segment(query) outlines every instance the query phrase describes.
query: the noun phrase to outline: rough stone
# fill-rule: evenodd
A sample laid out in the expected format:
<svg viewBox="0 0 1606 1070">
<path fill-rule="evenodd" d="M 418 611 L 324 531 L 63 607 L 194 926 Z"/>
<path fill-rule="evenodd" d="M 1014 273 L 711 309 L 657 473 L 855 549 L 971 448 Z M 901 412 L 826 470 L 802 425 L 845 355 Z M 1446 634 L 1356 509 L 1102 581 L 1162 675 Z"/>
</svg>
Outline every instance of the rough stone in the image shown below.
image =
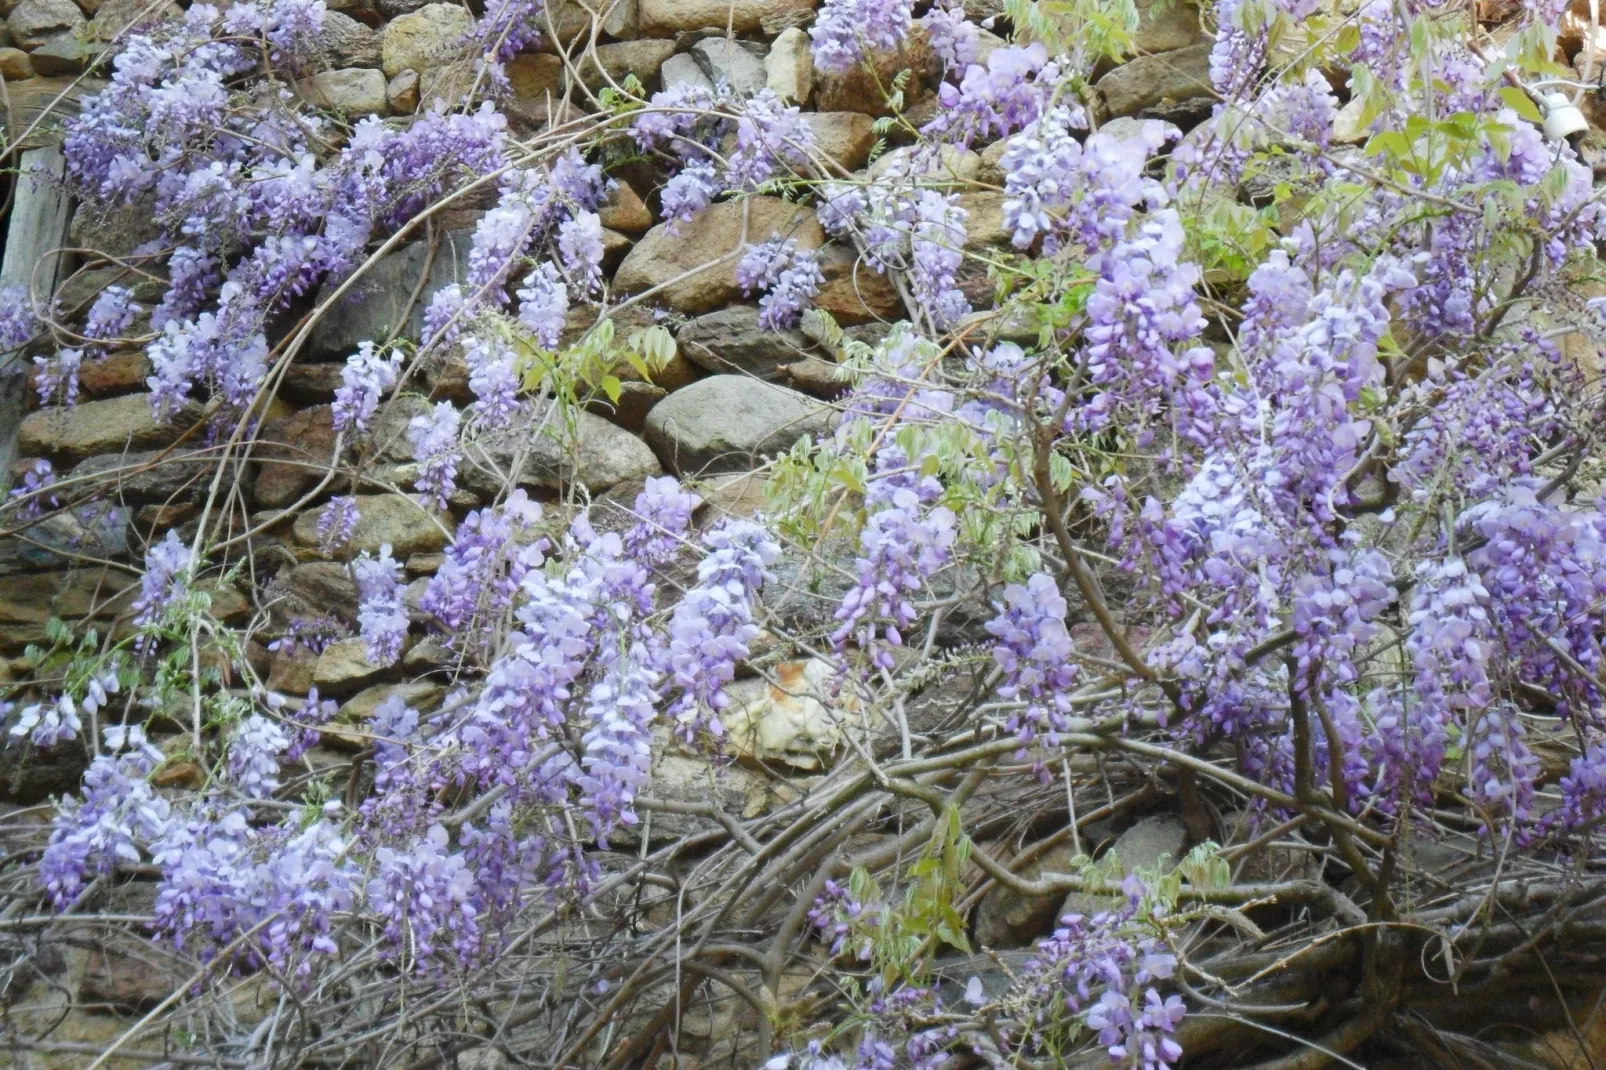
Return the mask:
<svg viewBox="0 0 1606 1070">
<path fill-rule="evenodd" d="M 318 73 L 297 83 L 297 89 L 306 100 L 314 106 L 334 110 L 349 118 L 372 114 L 384 114 L 388 109 L 387 82 L 383 72 L 370 68 L 346 68 Z"/>
<path fill-rule="evenodd" d="M 375 682 L 388 672 L 389 667 L 369 662 L 367 655 L 367 642 L 359 637 L 342 640 L 332 643 L 321 652 L 314 668 L 313 681 L 321 694 L 340 695 L 353 693 Z"/>
<path fill-rule="evenodd" d="M 823 252 L 821 266 L 824 283 L 814 299 L 814 307 L 831 314 L 843 327 L 903 318 L 903 306 L 897 291 L 889 279 L 860 261 L 854 250 L 840 245 L 834 245 Z"/>
<path fill-rule="evenodd" d="M 865 166 L 876 140 L 871 117 L 855 112 L 818 112 L 805 114 L 804 119 L 811 130 L 819 150 L 846 171 L 855 171 Z"/>
<path fill-rule="evenodd" d="M 1187 848 L 1188 831 L 1181 818 L 1172 814 L 1159 814 L 1146 817 L 1120 835 L 1110 849 L 1125 873 L 1158 870 L 1168 872 L 1176 866 Z M 1058 914 L 1090 915 L 1109 908 L 1111 899 L 1079 892 L 1073 892 L 1066 896 Z"/>
<path fill-rule="evenodd" d="M 61 33 L 30 52 L 30 61 L 37 74 L 44 77 L 82 74 L 104 49 L 101 45 L 84 41 L 74 33 Z"/>
<path fill-rule="evenodd" d="M 628 234 L 640 234 L 652 227 L 653 217 L 643 200 L 628 183 L 620 181 L 616 185 L 608 200 L 598 211 L 603 227 Z"/>
<path fill-rule="evenodd" d="M 1211 45 L 1200 44 L 1164 54 L 1139 57 L 1111 71 L 1097 81 L 1096 87 L 1102 97 L 1107 115 L 1114 117 L 1132 115 L 1166 101 L 1184 101 L 1212 95 L 1208 64 Z"/>
<path fill-rule="evenodd" d="M 184 11 L 174 3 L 164 2 L 153 11 L 150 0 L 105 0 L 96 6 L 88 28 L 88 35 L 91 40 L 109 42 L 119 39 L 129 27 L 137 23 L 154 27 L 165 21 L 176 21 L 182 19 Z"/>
<path fill-rule="evenodd" d="M 258 504 L 270 508 L 286 507 L 321 480 L 332 456 L 335 439 L 332 412 L 330 405 L 315 405 L 298 411 L 290 416 L 265 423 L 260 430 L 254 456 L 263 461 L 254 484 L 254 492 Z"/>
<path fill-rule="evenodd" d="M 555 48 L 559 45 L 567 46 L 590 37 L 593 21 L 597 21 L 602 32 L 614 38 L 630 38 L 636 36 L 639 18 L 637 0 L 554 0 L 547 5 L 555 37 L 543 29 L 542 48 Z"/>
<path fill-rule="evenodd" d="M 709 91 L 713 90 L 713 83 L 692 56 L 686 53 L 673 55 L 665 60 L 660 69 L 662 84 L 665 89 L 684 84 L 695 86 Z"/>
<path fill-rule="evenodd" d="M 349 546 L 351 552 L 378 553 L 382 545 L 389 544 L 395 557 L 404 558 L 413 553 L 441 550 L 449 541 L 449 520 L 429 513 L 415 501 L 400 494 L 356 495 L 358 518 Z M 297 517 L 293 530 L 295 542 L 302 547 L 316 547 L 320 541 L 317 534 L 317 510 Z"/>
<path fill-rule="evenodd" d="M 645 420 L 652 407 L 668 395 L 668 391 L 657 385 L 642 381 L 622 381 L 619 386 L 619 395 L 616 401 L 612 401 L 605 396 L 593 399 L 588 406 L 588 410 L 633 433 L 640 433 L 645 425 Z"/>
<path fill-rule="evenodd" d="M 273 656 L 266 686 L 273 691 L 288 694 L 306 695 L 312 689 L 319 655 L 299 647 L 294 653 L 290 654 L 276 652 Z"/>
<path fill-rule="evenodd" d="M 35 77 L 35 71 L 26 53 L 16 48 L 6 47 L 0 49 L 0 77 L 7 81 L 18 81 Z"/>
<path fill-rule="evenodd" d="M 146 193 L 136 196 L 130 204 L 120 200 L 110 205 L 96 205 L 86 201 L 80 204 L 74 213 L 70 233 L 75 244 L 111 256 L 128 258 L 137 246 L 160 237 L 162 230 L 156 216 L 154 194 Z"/>
<path fill-rule="evenodd" d="M 979 154 L 964 147 L 944 144 L 940 146 L 936 162 L 921 176 L 924 182 L 969 185 L 977 181 L 982 169 L 982 161 Z M 918 150 L 910 145 L 891 150 L 879 158 L 868 169 L 869 179 L 877 180 L 895 173 L 906 173 L 914 164 Z M 929 158 L 929 153 L 922 153 L 921 159 Z"/>
<path fill-rule="evenodd" d="M 529 428 L 517 427 L 501 433 L 484 436 L 466 447 L 458 472 L 460 485 L 477 492 L 492 493 L 509 479 L 521 486 L 555 488 L 578 482 L 595 492 L 635 479 L 659 474 L 662 470 L 653 451 L 637 437 L 596 414 L 584 412 L 574 414 L 574 437 L 565 444 L 553 435 L 567 435 L 562 420 L 543 421 L 535 415 Z"/>
<path fill-rule="evenodd" d="M 722 37 L 702 39 L 691 48 L 691 54 L 715 84 L 723 80 L 744 97 L 751 95 L 766 87 L 767 81 L 764 60 L 761 55 L 756 55 L 741 42 Z"/>
<path fill-rule="evenodd" d="M 427 112 L 441 109 L 451 110 L 465 103 L 479 76 L 477 59 L 464 58 L 420 72 L 420 110 Z M 509 108 L 520 115 L 528 112 L 531 101 L 515 98 Z"/>
<path fill-rule="evenodd" d="M 427 682 L 406 682 L 393 684 L 382 684 L 367 688 L 357 693 L 340 707 L 339 716 L 349 722 L 369 721 L 373 718 L 379 706 L 394 697 L 399 698 L 407 705 L 422 713 L 429 713 L 436 709 L 445 693 L 445 688 L 438 684 Z"/>
<path fill-rule="evenodd" d="M 1057 919 L 1061 896 L 1027 897 L 1001 885 L 987 892 L 978 907 L 975 922 L 975 941 L 983 948 L 1004 949 L 1028 946 L 1051 930 Z M 1070 846 L 1062 844 L 1050 849 L 1041 856 L 1020 868 L 1020 877 L 1035 881 L 1045 873 L 1066 873 L 1069 869 L 1072 856 Z"/>
<path fill-rule="evenodd" d="M 675 53 L 675 42 L 655 39 L 645 39 L 598 45 L 593 55 L 589 54 L 582 58 L 578 68 L 583 83 L 594 90 L 612 82 L 620 84 L 627 75 L 633 75 L 650 91 L 658 85 L 663 66 Z"/>
<path fill-rule="evenodd" d="M 505 64 L 507 76 L 515 98 L 526 100 L 561 94 L 564 81 L 564 68 L 562 59 L 555 55 L 540 53 L 528 53 L 515 56 Z"/>
<path fill-rule="evenodd" d="M 411 114 L 417 110 L 420 98 L 420 81 L 418 73 L 409 69 L 402 71 L 389 80 L 386 91 L 387 102 L 392 112 L 399 114 Z"/>
<path fill-rule="evenodd" d="M 80 740 L 72 739 L 52 747 L 42 749 L 10 735 L 10 729 L 21 709 L 20 705 L 7 715 L 0 715 L 0 802 L 33 806 L 56 796 L 80 790 L 83 773 L 88 765 L 88 755 Z"/>
<path fill-rule="evenodd" d="M 314 616 L 323 615 L 342 620 L 355 620 L 357 606 L 357 591 L 350 569 L 346 564 L 329 561 L 312 561 L 282 571 L 275 583 L 308 614 Z"/>
<path fill-rule="evenodd" d="M 175 441 L 200 418 L 201 407 L 193 402 L 187 403 L 168 421 L 158 421 L 147 394 L 131 394 L 108 399 L 82 402 L 71 408 L 51 407 L 31 413 L 23 420 L 19 435 L 19 452 L 23 455 L 77 460 L 98 454 L 120 452 L 125 449 L 147 449 L 167 445 Z"/>
<path fill-rule="evenodd" d="M 959 194 L 958 205 L 967 212 L 965 246 L 969 249 L 979 249 L 984 247 L 1009 245 L 1013 231 L 1005 226 L 1003 209 L 1005 193 L 993 191 L 979 191 Z"/>
<path fill-rule="evenodd" d="M 351 68 L 378 68 L 382 61 L 380 38 L 372 29 L 340 11 L 329 11 L 325 13 L 323 27 L 318 37 L 318 45 L 324 65 L 332 69 Z"/>
<path fill-rule="evenodd" d="M 737 258 L 733 254 L 746 243 L 759 243 L 773 236 L 790 237 L 803 249 L 816 249 L 823 244 L 824 234 L 812 211 L 773 197 L 753 197 L 741 202 L 722 202 L 710 206 L 674 235 L 662 223 L 650 230 L 625 258 L 613 280 L 616 291 L 629 294 L 664 285 L 656 299 L 680 312 L 693 313 L 708 311 L 737 299 L 740 293 L 735 274 Z M 684 279 L 677 277 L 692 271 L 697 272 Z"/>
<path fill-rule="evenodd" d="M 171 503 L 178 499 L 191 497 L 203 490 L 216 465 L 204 451 L 182 449 L 103 454 L 88 458 L 70 470 L 71 477 L 93 482 L 106 488 L 109 495 L 127 505 Z"/>
<path fill-rule="evenodd" d="M 713 27 L 739 34 L 802 23 L 817 5 L 817 0 L 640 0 L 640 31 L 644 36 L 671 37 L 680 32 Z"/>
<path fill-rule="evenodd" d="M 807 356 L 800 360 L 782 366 L 780 370 L 788 384 L 801 392 L 827 400 L 834 400 L 848 389 L 850 383 L 838 377 L 842 369 L 839 364 L 813 356 Z"/>
<path fill-rule="evenodd" d="M 813 66 L 811 44 L 807 33 L 796 26 L 783 30 L 772 43 L 765 61 L 767 87 L 785 101 L 801 105 L 807 102 L 813 88 Z"/>
<path fill-rule="evenodd" d="M 424 311 L 436 290 L 458 279 L 466 265 L 471 238 L 468 232 L 448 232 L 439 243 L 432 261 L 427 241 L 412 243 L 386 256 L 365 270 L 313 329 L 308 348 L 314 353 L 347 357 L 363 340 L 379 342 L 398 334 L 413 341 L 420 340 Z M 409 307 L 409 301 L 427 263 L 431 270 L 417 301 Z M 334 290 L 328 285 L 319 291 L 317 301 L 322 304 Z"/>
<path fill-rule="evenodd" d="M 126 934 L 106 935 L 89 950 L 79 985 L 78 999 L 82 1004 L 102 1006 L 123 1014 L 144 1013 L 159 1004 L 183 984 L 183 976 L 173 965 L 171 957 L 157 943 L 132 939 Z"/>
<path fill-rule="evenodd" d="M 814 399 L 785 388 L 739 375 L 715 375 L 678 390 L 653 408 L 646 421 L 646 436 L 667 467 L 683 475 L 706 472 L 746 470 L 752 468 L 760 455 L 785 450 L 803 435 L 822 433 L 831 425 L 832 411 Z"/>
<path fill-rule="evenodd" d="M 1152 54 L 1174 51 L 1196 44 L 1203 36 L 1199 9 L 1194 3 L 1171 0 L 1163 3 L 1158 0 L 1140 0 L 1136 5 L 1140 21 L 1132 39 L 1135 51 Z"/>
<path fill-rule="evenodd" d="M 831 73 L 815 68 L 813 73 L 814 103 L 818 111 L 856 111 L 879 117 L 890 113 L 887 106 L 886 89 L 901 71 L 908 70 L 912 73 L 904 88 L 903 109 L 907 111 L 929 99 L 941 76 L 941 62 L 932 48 L 924 30 L 915 26 L 899 49 L 875 53 L 872 62 L 873 74 L 862 65 L 843 73 Z"/>
<path fill-rule="evenodd" d="M 129 551 L 128 530 L 129 508 L 109 500 L 100 500 L 51 514 L 25 529 L 20 537 L 10 536 L 0 537 L 0 575 L 23 570 L 68 566 L 83 556 L 106 559 L 122 556 Z"/>
<path fill-rule="evenodd" d="M 16 46 L 28 51 L 37 49 L 62 33 L 74 33 L 86 26 L 86 20 L 78 7 L 70 0 L 22 0 L 11 11 L 7 19 L 7 27 Z"/>
<path fill-rule="evenodd" d="M 808 338 L 799 329 L 775 330 L 760 325 L 758 309 L 748 305 L 732 305 L 692 320 L 682 327 L 677 337 L 679 347 L 689 360 L 710 371 L 718 373 L 736 372 L 774 381 L 781 377 L 780 367 L 804 356 L 812 347 Z"/>
<path fill-rule="evenodd" d="M 454 4 L 430 3 L 395 19 L 386 26 L 381 37 L 382 64 L 385 75 L 393 78 L 404 70 L 410 69 L 420 73 L 452 62 L 460 58 L 463 50 L 462 40 L 473 28 L 474 18 L 466 8 Z"/>
</svg>

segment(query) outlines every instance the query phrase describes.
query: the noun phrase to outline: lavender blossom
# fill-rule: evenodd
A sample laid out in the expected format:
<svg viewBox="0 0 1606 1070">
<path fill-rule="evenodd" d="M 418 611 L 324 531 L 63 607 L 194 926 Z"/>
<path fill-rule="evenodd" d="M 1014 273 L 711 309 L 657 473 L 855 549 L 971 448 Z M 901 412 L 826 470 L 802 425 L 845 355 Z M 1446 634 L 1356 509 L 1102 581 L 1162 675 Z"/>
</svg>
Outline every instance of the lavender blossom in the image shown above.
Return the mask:
<svg viewBox="0 0 1606 1070">
<path fill-rule="evenodd" d="M 399 375 L 401 356 L 397 351 L 382 356 L 371 341 L 359 344 L 358 351 L 349 357 L 342 372 L 342 385 L 336 390 L 333 412 L 334 427 L 338 431 L 365 432 L 378 409 L 380 397 L 395 386 Z"/>
<path fill-rule="evenodd" d="M 565 324 L 570 304 L 568 290 L 558 269 L 552 263 L 541 263 L 525 279 L 525 284 L 517 293 L 520 303 L 519 320 L 534 333 L 539 344 L 549 350 L 557 350 Z"/>
<path fill-rule="evenodd" d="M 391 549 L 388 543 L 381 546 L 379 557 L 373 557 L 364 552 L 351 566 L 358 593 L 358 618 L 360 633 L 367 644 L 367 657 L 371 663 L 381 666 L 393 664 L 400 656 L 408 628 L 408 618 L 401 599 L 401 563 L 391 558 Z"/>
</svg>

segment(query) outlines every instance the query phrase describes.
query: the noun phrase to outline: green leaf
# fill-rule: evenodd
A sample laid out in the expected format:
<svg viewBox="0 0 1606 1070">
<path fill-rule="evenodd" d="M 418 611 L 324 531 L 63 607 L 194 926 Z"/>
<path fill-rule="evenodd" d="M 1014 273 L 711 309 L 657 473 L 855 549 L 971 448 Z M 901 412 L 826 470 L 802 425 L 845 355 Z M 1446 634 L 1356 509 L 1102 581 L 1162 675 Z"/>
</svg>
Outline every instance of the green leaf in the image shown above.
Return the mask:
<svg viewBox="0 0 1606 1070">
<path fill-rule="evenodd" d="M 622 393 L 622 385 L 619 379 L 611 374 L 602 378 L 599 385 L 612 403 L 617 404 Z"/>
<path fill-rule="evenodd" d="M 1503 101 L 1523 118 L 1537 124 L 1543 124 L 1543 116 L 1527 92 L 1519 87 L 1511 86 L 1501 87 L 1499 95 Z"/>
</svg>

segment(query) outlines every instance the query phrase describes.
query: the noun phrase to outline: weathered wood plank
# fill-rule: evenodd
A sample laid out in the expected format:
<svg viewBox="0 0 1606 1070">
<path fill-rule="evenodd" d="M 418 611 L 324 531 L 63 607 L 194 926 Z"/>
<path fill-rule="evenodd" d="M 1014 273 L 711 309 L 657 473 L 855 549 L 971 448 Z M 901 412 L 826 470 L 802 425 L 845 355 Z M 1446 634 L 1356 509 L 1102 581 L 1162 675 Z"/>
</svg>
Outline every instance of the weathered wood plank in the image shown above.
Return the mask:
<svg viewBox="0 0 1606 1070">
<path fill-rule="evenodd" d="M 66 161 L 59 145 L 28 149 L 20 154 L 15 196 L 0 265 L 0 288 L 15 285 L 27 287 L 37 298 L 48 301 L 62 272 L 61 256 L 57 252 L 67 240 L 71 214 L 71 197 L 65 185 Z M 17 457 L 17 435 L 22 419 L 27 379 L 27 364 L 20 351 L 0 356 L 0 491 L 10 486 L 12 465 Z"/>
<path fill-rule="evenodd" d="M 34 127 L 20 146 L 24 150 L 60 144 L 62 123 L 68 118 L 77 114 L 82 97 L 99 91 L 106 83 L 98 80 L 85 80 L 74 84 L 74 78 L 38 78 L 5 84 L 8 107 L 5 114 L 7 139 L 21 137 Z"/>
</svg>

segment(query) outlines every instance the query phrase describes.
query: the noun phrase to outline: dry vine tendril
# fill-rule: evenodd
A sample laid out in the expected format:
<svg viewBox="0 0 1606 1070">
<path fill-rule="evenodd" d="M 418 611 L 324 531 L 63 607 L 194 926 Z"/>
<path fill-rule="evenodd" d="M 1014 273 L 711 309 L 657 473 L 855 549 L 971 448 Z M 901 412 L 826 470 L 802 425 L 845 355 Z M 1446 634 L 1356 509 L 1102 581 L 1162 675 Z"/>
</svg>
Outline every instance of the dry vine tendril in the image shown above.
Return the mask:
<svg viewBox="0 0 1606 1070">
<path fill-rule="evenodd" d="M 335 122 L 283 88 L 308 63 L 326 12 L 322 0 L 255 0 L 131 26 L 64 136 L 71 186 L 88 203 L 149 205 L 162 233 L 131 256 L 160 295 L 105 288 L 76 325 L 45 295 L 0 293 L 0 350 L 27 351 L 41 402 L 74 405 L 84 370 L 114 346 L 143 348 L 158 417 L 197 423 L 216 473 L 195 523 L 151 542 L 123 625 L 106 635 L 57 632 L 0 710 L 28 761 L 81 744 L 93 755 L 79 791 L 55 802 L 47 836 L 8 828 L 0 934 L 105 923 L 104 896 L 121 885 L 155 886 L 150 916 L 126 921 L 194 973 L 110 1050 L 186 1052 L 228 1066 L 431 1066 L 486 1045 L 531 1065 L 664 1066 L 703 1027 L 732 1065 L 801 1069 L 1094 1064 L 1303 1067 L 1416 1052 L 1482 1065 L 1496 1048 L 1450 1005 L 1471 992 L 1519 1005 L 1580 995 L 1560 963 L 1599 961 L 1599 827 L 1606 812 L 1606 518 L 1603 389 L 1560 343 L 1602 329 L 1577 287 L 1599 276 L 1606 212 L 1574 145 L 1542 133 L 1560 10 L 1535 3 L 1514 16 L 1498 48 L 1468 36 L 1466 11 L 1417 3 L 1220 0 L 1213 13 L 1213 113 L 1186 132 L 1157 120 L 1096 122 L 1094 70 L 1130 50 L 1137 13 L 1125 3 L 1005 4 L 1013 41 L 994 40 L 952 0 L 824 0 L 809 32 L 820 72 L 861 73 L 918 36 L 944 68 L 935 114 L 910 119 L 893 78 L 877 133 L 903 146 L 874 176 L 837 167 L 798 108 L 774 93 L 684 82 L 649 96 L 627 80 L 528 137 L 508 126 L 506 65 L 549 25 L 540 0 L 492 0 L 471 31 L 472 90 L 404 121 Z M 848 383 L 832 427 L 768 464 L 763 514 L 716 517 L 709 486 L 658 476 L 631 498 L 593 503 L 573 481 L 542 502 L 489 460 L 494 442 L 573 441 L 574 413 L 620 393 L 622 366 L 649 380 L 677 355 L 667 327 L 614 328 L 635 303 L 608 283 L 601 213 L 625 164 L 655 168 L 666 226 L 687 227 L 718 204 L 781 194 L 814 216 L 830 247 L 757 234 L 725 266 L 771 332 L 801 327 L 838 358 Z M 307 493 L 320 553 L 343 563 L 358 604 L 352 620 L 216 612 L 219 588 L 250 574 L 257 522 L 228 484 L 333 293 L 458 207 L 479 207 L 461 281 L 428 297 L 420 340 L 365 338 L 339 370 L 330 476 Z M 259 639 L 284 655 L 353 640 L 373 672 L 396 666 L 422 634 L 447 651 L 444 699 L 422 710 L 399 688 L 355 725 L 327 697 L 279 694 L 246 654 Z M 437 570 L 411 594 L 404 553 L 353 544 L 374 481 L 409 489 L 422 517 L 458 518 Z M 896 290 L 903 317 L 889 331 L 855 335 L 818 308 L 832 249 Z M 8 536 L 94 503 L 100 489 L 36 459 L 20 472 L 0 519 Z M 1132 869 L 1095 834 L 1160 803 L 1179 812 L 1193 845 Z M 756 674 L 808 712 L 814 754 L 762 754 L 749 705 Z M 1023 950 L 980 955 L 982 905 L 1008 897 L 1055 913 Z M 670 749 L 707 765 L 694 797 L 656 792 L 655 758 Z M 167 791 L 156 733 L 178 722 L 198 787 Z M 261 979 L 277 1002 L 263 1024 L 241 1025 L 226 993 L 243 978 Z M 769 758 L 763 804 L 729 813 L 721 781 Z M 1007 247 L 971 242 L 977 191 L 997 195 Z M 336 732 L 358 747 L 349 763 L 314 765 L 308 752 Z M 464 405 L 428 384 L 453 359 L 464 366 Z M 951 165 L 990 145 L 995 175 Z M 48 1043 L 7 1025 L 1 1046 Z M 405 440 L 406 470 L 375 460 Z"/>
</svg>

